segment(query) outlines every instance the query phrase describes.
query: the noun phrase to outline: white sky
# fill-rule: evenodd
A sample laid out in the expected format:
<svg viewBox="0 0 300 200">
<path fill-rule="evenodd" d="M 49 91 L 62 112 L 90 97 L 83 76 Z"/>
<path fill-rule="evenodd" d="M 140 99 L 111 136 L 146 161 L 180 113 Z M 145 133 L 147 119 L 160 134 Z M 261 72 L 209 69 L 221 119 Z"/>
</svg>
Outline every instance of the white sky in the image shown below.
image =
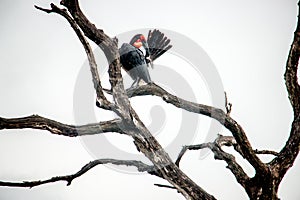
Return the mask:
<svg viewBox="0 0 300 200">
<path fill-rule="evenodd" d="M 164 1 L 152 0 L 147 10 L 142 1 L 122 1 L 112 0 L 104 3 L 96 2 L 81 2 L 82 9 L 91 21 L 108 34 L 112 36 L 137 29 L 150 27 L 168 29 L 185 35 L 202 47 L 213 61 L 222 79 L 223 85 L 233 105 L 232 117 L 243 126 L 254 148 L 278 150 L 283 146 L 288 136 L 292 115 L 283 79 L 284 68 L 295 27 L 297 12 L 297 0 L 261 0 L 246 1 L 242 0 L 214 1 L 197 0 L 185 1 Z M 0 62 L 0 117 L 15 117 L 39 114 L 65 123 L 74 124 L 73 95 L 76 79 L 86 59 L 83 48 L 64 18 L 54 14 L 48 15 L 33 8 L 34 4 L 47 7 L 51 2 L 44 1 L 0 0 Z M 44 131 L 22 130 L 1 131 L 0 140 L 0 180 L 17 181 L 43 179 L 54 176 L 74 173 L 93 158 L 88 152 L 79 139 L 52 135 Z M 0 200 L 55 199 L 71 200 L 87 199 L 184 199 L 174 191 L 153 186 L 154 183 L 165 183 L 165 181 L 149 175 L 138 175 L 119 172 L 104 166 L 98 166 L 76 180 L 68 187 L 63 183 L 55 183 L 30 189 L 14 188 L 0 188 Z M 219 199 L 247 199 L 245 192 L 237 183 L 223 162 L 214 160 L 211 154 L 204 159 L 199 159 L 199 152 L 188 152 L 182 161 L 182 169 L 203 188 Z M 141 97 L 133 99 L 133 104 L 146 124 L 150 124 L 154 117 L 148 112 L 163 109 L 167 119 L 158 138 L 164 146 L 170 142 L 169 135 L 180 121 L 181 112 L 153 97 Z M 300 177 L 299 158 L 293 168 L 289 170 L 279 189 L 279 198 L 293 200 L 300 199 L 298 183 Z M 131 152 L 136 150 L 129 138 L 115 134 L 109 137 L 109 141 Z M 201 90 L 196 96 L 199 103 L 210 103 L 209 94 Z M 174 61 L 170 56 L 169 60 L 161 58 L 161 64 L 177 67 L 184 61 Z M 205 132 L 210 121 L 206 117 L 201 117 L 199 133 Z M 189 83 L 195 79 L 195 75 L 185 70 L 184 77 Z M 97 120 L 110 115 L 96 109 Z M 192 143 L 198 143 L 204 138 L 198 135 Z M 252 169 L 244 163 L 247 172 L 253 174 Z M 204 88 L 203 82 L 199 81 L 199 91 Z M 194 93 L 198 88 L 193 86 Z"/>
</svg>

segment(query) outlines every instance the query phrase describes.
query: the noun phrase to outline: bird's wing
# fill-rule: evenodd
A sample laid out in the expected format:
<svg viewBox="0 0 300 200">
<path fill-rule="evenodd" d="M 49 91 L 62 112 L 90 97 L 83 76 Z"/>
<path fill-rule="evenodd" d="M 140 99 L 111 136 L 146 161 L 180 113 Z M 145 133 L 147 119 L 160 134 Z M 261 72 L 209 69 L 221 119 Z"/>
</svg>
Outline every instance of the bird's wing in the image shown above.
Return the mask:
<svg viewBox="0 0 300 200">
<path fill-rule="evenodd" d="M 163 33 L 156 29 L 152 30 L 149 30 L 147 41 L 149 47 L 150 59 L 153 61 L 159 57 L 171 48 L 172 48 L 172 45 L 170 43 L 170 39 L 167 38 Z"/>
<path fill-rule="evenodd" d="M 128 71 L 137 66 L 145 64 L 145 58 L 142 52 L 138 49 L 129 44 L 125 43 L 124 43 L 119 50 L 120 55 L 120 59 L 123 66 L 126 71 Z"/>
<path fill-rule="evenodd" d="M 151 81 L 150 77 L 145 58 L 143 54 L 143 52 L 129 44 L 126 43 L 125 42 L 119 50 L 120 56 L 120 60 L 124 69 L 128 72 L 132 79 L 136 80 L 138 77 L 142 79 L 146 82 L 151 82 Z"/>
</svg>

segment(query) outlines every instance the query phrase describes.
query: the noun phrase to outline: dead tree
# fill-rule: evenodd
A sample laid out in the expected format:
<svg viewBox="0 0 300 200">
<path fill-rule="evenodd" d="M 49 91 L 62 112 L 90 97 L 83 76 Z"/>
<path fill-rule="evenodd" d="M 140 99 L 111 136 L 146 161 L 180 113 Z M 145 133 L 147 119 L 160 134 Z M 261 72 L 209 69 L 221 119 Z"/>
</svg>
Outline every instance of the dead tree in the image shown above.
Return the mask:
<svg viewBox="0 0 300 200">
<path fill-rule="evenodd" d="M 35 115 L 19 118 L 0 118 L 0 129 L 19 129 L 28 128 L 46 130 L 53 134 L 70 137 L 74 137 L 114 132 L 126 135 L 133 138 L 135 147 L 151 161 L 153 165 L 148 165 L 140 161 L 134 160 L 99 159 L 91 162 L 82 167 L 77 173 L 70 175 L 53 177 L 46 180 L 23 182 L 8 182 L 0 181 L 0 186 L 19 187 L 26 187 L 30 188 L 40 185 L 58 181 L 66 181 L 68 185 L 74 180 L 95 166 L 109 163 L 117 165 L 135 166 L 138 171 L 147 172 L 152 175 L 159 177 L 168 181 L 172 186 L 156 185 L 175 189 L 187 199 L 194 200 L 204 199 L 209 200 L 216 199 L 213 195 L 208 193 L 187 176 L 179 167 L 180 160 L 188 150 L 196 150 L 207 148 L 213 152 L 215 159 L 223 160 L 238 182 L 246 191 L 250 199 L 279 199 L 277 193 L 279 185 L 286 173 L 292 166 L 298 154 L 300 146 L 300 88 L 297 78 L 298 61 L 300 54 L 300 20 L 298 15 L 298 22 L 287 61 L 284 77 L 289 98 L 294 114 L 289 137 L 284 147 L 278 152 L 267 150 L 255 150 L 251 145 L 241 125 L 230 116 L 231 106 L 226 99 L 226 111 L 210 106 L 184 100 L 171 94 L 159 86 L 153 83 L 141 86 L 134 90 L 125 90 L 121 73 L 121 66 L 119 56 L 117 40 L 106 35 L 103 30 L 98 28 L 86 18 L 79 6 L 78 0 L 61 0 L 61 4 L 65 8 L 60 8 L 53 3 L 49 9 L 34 6 L 38 9 L 47 13 L 57 13 L 66 19 L 76 33 L 84 48 L 88 59 L 98 104 L 101 109 L 109 110 L 117 114 L 118 118 L 108 121 L 78 126 L 64 124 L 54 120 Z M 145 126 L 131 105 L 129 100 L 132 96 L 154 95 L 162 98 L 162 100 L 179 108 L 215 119 L 231 132 L 233 136 L 225 136 L 219 135 L 214 141 L 197 145 L 184 146 L 176 161 L 172 160 L 156 139 Z M 111 87 L 111 94 L 105 94 L 97 69 L 97 65 L 91 48 L 86 37 L 99 46 L 103 51 L 109 64 L 109 80 Z M 233 156 L 222 149 L 223 146 L 232 146 L 235 150 L 239 154 L 251 164 L 255 170 L 255 176 L 249 177 Z M 272 154 L 274 157 L 272 161 L 265 163 L 257 156 L 259 154 Z M 106 95 L 113 95 L 113 103 L 107 99 Z"/>
</svg>

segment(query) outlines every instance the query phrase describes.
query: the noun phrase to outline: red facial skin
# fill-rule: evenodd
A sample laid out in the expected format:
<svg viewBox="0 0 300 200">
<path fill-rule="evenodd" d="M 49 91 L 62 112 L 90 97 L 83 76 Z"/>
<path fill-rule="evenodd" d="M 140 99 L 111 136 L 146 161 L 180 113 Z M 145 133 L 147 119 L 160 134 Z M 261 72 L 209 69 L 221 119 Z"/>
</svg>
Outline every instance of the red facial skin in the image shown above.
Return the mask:
<svg viewBox="0 0 300 200">
<path fill-rule="evenodd" d="M 146 41 L 145 37 L 144 37 L 142 34 L 138 40 L 137 38 L 137 41 L 132 45 L 135 46 L 136 48 L 140 48 L 143 44 L 142 43 L 142 41 Z"/>
</svg>

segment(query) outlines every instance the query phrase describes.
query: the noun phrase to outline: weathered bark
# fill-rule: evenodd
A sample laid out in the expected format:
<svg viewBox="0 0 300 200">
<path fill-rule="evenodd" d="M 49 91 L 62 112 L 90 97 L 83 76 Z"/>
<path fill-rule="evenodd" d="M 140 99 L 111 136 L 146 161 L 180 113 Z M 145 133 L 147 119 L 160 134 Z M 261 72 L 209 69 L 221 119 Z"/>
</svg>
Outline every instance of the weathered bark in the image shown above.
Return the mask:
<svg viewBox="0 0 300 200">
<path fill-rule="evenodd" d="M 46 130 L 54 134 L 67 136 L 72 137 L 88 135 L 92 135 L 110 132 L 115 132 L 122 133 L 121 126 L 121 120 L 117 119 L 104 122 L 88 124 L 79 126 L 71 125 L 64 124 L 47 118 L 36 115 L 32 115 L 27 117 L 15 118 L 0 118 L 0 130 L 5 129 L 19 129 L 30 128 L 35 129 Z"/>
<path fill-rule="evenodd" d="M 264 172 L 267 170 L 265 164 L 260 161 L 252 147 L 247 137 L 245 132 L 241 126 L 237 122 L 221 109 L 206 105 L 196 103 L 188 101 L 173 95 L 169 93 L 165 90 L 154 83 L 153 83 L 131 90 L 127 91 L 129 96 L 154 95 L 161 97 L 165 102 L 170 103 L 179 108 L 184 109 L 188 111 L 204 115 L 212 118 L 216 120 L 226 127 L 233 135 L 235 139 L 239 145 L 241 150 L 241 155 L 258 171 Z"/>
<path fill-rule="evenodd" d="M 240 150 L 238 145 L 235 140 L 232 136 L 228 136 L 218 135 L 218 136 L 214 142 L 205 143 L 196 145 L 192 145 L 184 146 L 180 153 L 179 154 L 177 159 L 175 163 L 179 166 L 179 163 L 181 159 L 188 149 L 189 150 L 199 150 L 205 148 L 209 148 L 214 154 L 214 158 L 217 160 L 224 160 L 227 164 L 227 168 L 232 172 L 236 179 L 238 183 L 242 185 L 244 187 L 246 187 L 246 185 L 250 179 L 243 169 L 236 161 L 234 156 L 222 150 L 222 146 L 234 146 L 237 151 L 239 152 Z"/>
<path fill-rule="evenodd" d="M 289 54 L 284 77 L 291 105 L 294 112 L 294 118 L 291 128 L 290 135 L 284 147 L 279 153 L 269 150 L 254 150 L 251 145 L 241 125 L 230 116 L 231 106 L 225 98 L 226 111 L 213 107 L 184 100 L 169 93 L 154 83 L 139 87 L 125 92 L 121 71 L 121 65 L 119 57 L 117 39 L 111 38 L 89 21 L 81 11 L 77 0 L 62 0 L 61 2 L 67 9 L 61 9 L 51 3 L 51 9 L 37 8 L 48 13 L 57 13 L 66 18 L 77 35 L 85 50 L 90 66 L 94 86 L 97 96 L 97 103 L 100 108 L 114 111 L 120 118 L 103 122 L 77 126 L 64 124 L 56 121 L 35 115 L 19 118 L 0 118 L 0 129 L 16 129 L 29 128 L 45 130 L 55 134 L 71 137 L 114 132 L 125 134 L 133 138 L 137 148 L 152 162 L 153 166 L 147 165 L 139 161 L 106 159 L 101 159 L 90 162 L 75 174 L 71 175 L 55 177 L 42 181 L 35 181 L 19 183 L 7 182 L 0 182 L 0 186 L 31 187 L 57 181 L 65 181 L 69 184 L 75 179 L 97 165 L 109 163 L 119 165 L 135 166 L 140 171 L 145 171 L 168 181 L 173 186 L 156 185 L 175 189 L 187 199 L 196 200 L 202 199 L 209 200 L 216 199 L 199 186 L 179 169 L 179 162 L 187 150 L 196 150 L 204 148 L 208 148 L 214 153 L 215 159 L 225 161 L 228 169 L 232 172 L 239 184 L 243 186 L 251 200 L 262 200 L 267 199 L 278 200 L 277 192 L 280 183 L 289 168 L 291 168 L 300 150 L 300 88 L 297 77 L 298 64 L 300 53 L 300 19 L 298 15 L 298 22 Z M 218 121 L 231 132 L 233 136 L 219 136 L 215 141 L 203 144 L 186 146 L 181 151 L 175 164 L 158 142 L 145 126 L 130 104 L 129 97 L 143 95 L 155 95 L 160 97 L 166 102 L 185 110 L 210 117 Z M 109 63 L 109 78 L 111 89 L 109 93 L 113 95 L 113 102 L 108 101 L 104 94 L 95 59 L 91 48 L 85 36 L 97 44 L 103 51 Z M 255 168 L 255 176 L 250 178 L 236 160 L 234 156 L 224 151 L 221 146 L 231 146 Z M 268 163 L 263 163 L 256 154 L 274 154 L 274 159 Z"/>
<path fill-rule="evenodd" d="M 254 200 L 259 199 L 261 200 L 266 199 L 270 199 L 275 200 L 279 199 L 277 195 L 279 185 L 281 181 L 286 173 L 292 166 L 296 159 L 300 149 L 300 86 L 298 82 L 297 73 L 299 61 L 300 51 L 300 0 L 298 3 L 298 20 L 296 29 L 294 35 L 293 43 L 292 43 L 287 61 L 285 75 L 284 73 L 285 82 L 288 93 L 289 99 L 294 112 L 294 116 L 289 137 L 285 145 L 275 158 L 268 164 L 268 170 L 264 173 L 256 173 L 255 177 L 251 180 L 250 184 L 245 188 L 250 198 Z"/>
<path fill-rule="evenodd" d="M 137 147 L 154 165 L 163 178 L 170 182 L 172 185 L 188 199 L 215 199 L 214 197 L 206 192 L 181 171 L 173 162 L 169 156 L 157 141 L 147 129 L 141 121 L 131 106 L 127 95 L 124 88 L 121 72 L 121 66 L 118 49 L 116 41 L 107 36 L 103 31 L 96 28 L 96 26 L 89 22 L 89 21 L 81 11 L 77 0 L 62 0 L 61 4 L 65 6 L 71 14 L 76 23 L 87 37 L 97 44 L 103 51 L 109 63 L 109 79 L 111 84 L 113 97 L 115 104 L 114 109 L 123 121 L 124 129 L 123 131 L 131 134 Z"/>
</svg>

